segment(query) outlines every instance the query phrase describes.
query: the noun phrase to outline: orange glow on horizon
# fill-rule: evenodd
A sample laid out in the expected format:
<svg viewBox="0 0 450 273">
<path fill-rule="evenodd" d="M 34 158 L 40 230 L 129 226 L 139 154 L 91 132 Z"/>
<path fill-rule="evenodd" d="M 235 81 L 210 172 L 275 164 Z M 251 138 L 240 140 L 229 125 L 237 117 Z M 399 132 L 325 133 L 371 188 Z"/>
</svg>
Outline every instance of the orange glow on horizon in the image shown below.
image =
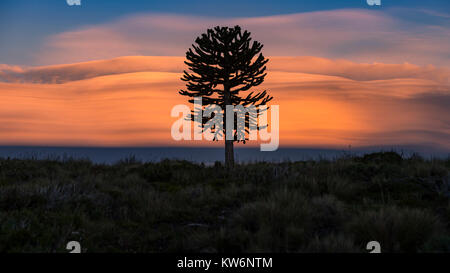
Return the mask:
<svg viewBox="0 0 450 273">
<path fill-rule="evenodd" d="M 139 57 L 129 57 L 122 60 L 129 66 L 112 66 L 100 62 L 87 63 L 74 67 L 62 67 L 64 74 L 58 74 L 61 67 L 52 67 L 36 71 L 27 82 L 0 82 L 0 145 L 138 146 L 223 145 L 222 143 L 194 142 L 177 142 L 171 139 L 170 129 L 176 118 L 169 117 L 172 106 L 179 104 L 188 104 L 186 98 L 178 94 L 178 90 L 185 87 L 180 78 L 183 66 L 181 57 L 154 57 L 142 57 L 142 64 Z M 274 97 L 273 104 L 280 105 L 280 146 L 332 146 L 423 143 L 436 143 L 450 148 L 445 138 L 427 135 L 427 132 L 450 133 L 441 125 L 447 121 L 440 108 L 421 103 L 415 96 L 430 93 L 433 89 L 448 93 L 448 84 L 442 83 L 443 71 L 438 78 L 405 77 L 411 71 L 417 74 L 421 67 L 406 67 L 405 74 L 393 79 L 382 76 L 382 68 L 372 67 L 378 73 L 373 80 L 359 80 L 354 78 L 363 77 L 358 71 L 357 65 L 330 61 L 318 65 L 315 59 L 299 58 L 300 68 L 295 66 L 295 58 L 271 57 L 267 79 L 260 89 L 267 89 Z M 49 75 L 62 75 L 68 79 L 62 83 L 33 83 L 41 78 L 48 79 Z M 339 72 L 342 65 L 349 67 L 343 75 Z M 304 71 L 316 65 L 315 71 Z M 309 60 L 312 64 L 309 68 L 304 62 Z M 88 67 L 89 73 L 83 73 Z"/>
</svg>

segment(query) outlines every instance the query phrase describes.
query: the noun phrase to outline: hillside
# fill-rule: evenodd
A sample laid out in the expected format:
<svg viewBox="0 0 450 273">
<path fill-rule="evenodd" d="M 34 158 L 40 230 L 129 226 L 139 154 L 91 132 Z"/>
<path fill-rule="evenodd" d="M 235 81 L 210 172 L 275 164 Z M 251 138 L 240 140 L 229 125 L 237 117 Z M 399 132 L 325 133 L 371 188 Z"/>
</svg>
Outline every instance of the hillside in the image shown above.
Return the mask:
<svg viewBox="0 0 450 273">
<path fill-rule="evenodd" d="M 416 155 L 405 159 L 394 152 L 368 154 L 362 157 L 344 157 L 334 160 L 275 163 L 255 163 L 237 166 L 234 171 L 228 171 L 219 162 L 212 166 L 199 165 L 185 161 L 164 161 L 157 163 L 142 163 L 130 158 L 114 165 L 101 165 L 79 160 L 34 160 L 0 159 L 0 252 L 67 252 L 66 243 L 73 240 L 81 242 L 82 252 L 366 252 L 366 243 L 375 240 L 381 243 L 382 252 L 450 252 L 450 160 L 425 160 Z"/>
</svg>

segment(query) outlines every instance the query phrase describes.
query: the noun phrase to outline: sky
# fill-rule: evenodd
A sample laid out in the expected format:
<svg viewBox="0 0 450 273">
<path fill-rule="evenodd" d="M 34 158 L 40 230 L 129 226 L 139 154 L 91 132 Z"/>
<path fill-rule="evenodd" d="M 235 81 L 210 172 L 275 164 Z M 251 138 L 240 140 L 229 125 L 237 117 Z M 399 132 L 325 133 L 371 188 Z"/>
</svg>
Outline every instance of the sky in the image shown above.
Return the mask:
<svg viewBox="0 0 450 273">
<path fill-rule="evenodd" d="M 63 0 L 2 0 L 0 6 L 0 145 L 150 146 L 159 145 L 208 145 L 203 142 L 194 144 L 172 141 L 169 129 L 175 120 L 169 114 L 174 105 L 187 103 L 185 98 L 177 94 L 184 84 L 179 78 L 183 70 L 185 53 L 197 37 L 208 28 L 218 25 L 240 25 L 251 32 L 254 39 L 264 44 L 263 53 L 269 58 L 267 79 L 260 89 L 267 89 L 274 98 L 272 103 L 280 106 L 280 145 L 285 146 L 325 146 L 330 147 L 384 145 L 432 145 L 450 151 L 450 1 L 381 0 L 381 6 L 369 6 L 365 0 L 330 1 L 229 1 L 224 5 L 217 1 L 125 1 L 81 0 L 81 6 L 70 6 Z"/>
</svg>

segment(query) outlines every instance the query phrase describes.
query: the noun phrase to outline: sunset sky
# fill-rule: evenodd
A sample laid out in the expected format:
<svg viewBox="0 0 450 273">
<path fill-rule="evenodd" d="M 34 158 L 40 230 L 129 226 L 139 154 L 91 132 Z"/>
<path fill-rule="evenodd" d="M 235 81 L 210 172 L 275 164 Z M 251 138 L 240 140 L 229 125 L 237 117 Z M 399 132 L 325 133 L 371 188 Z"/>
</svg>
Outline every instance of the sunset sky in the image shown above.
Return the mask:
<svg viewBox="0 0 450 273">
<path fill-rule="evenodd" d="M 333 1 L 231 1 L 222 7 L 217 1 L 118 1 L 82 0 L 82 6 L 68 6 L 65 0 L 44 1 L 0 0 L 0 145 L 110 146 L 201 145 L 206 143 L 178 143 L 171 139 L 170 128 L 175 119 L 170 116 L 171 108 L 178 104 L 187 104 L 186 98 L 177 93 L 185 84 L 180 80 L 185 53 L 197 36 L 216 25 L 229 26 L 240 25 L 251 32 L 253 39 L 264 44 L 263 53 L 269 59 L 267 80 L 257 90 L 267 89 L 274 98 L 272 104 L 280 105 L 280 146 L 325 147 L 388 145 L 431 145 L 450 152 L 450 1 L 381 0 L 381 7 L 371 7 L 363 0 Z"/>
</svg>

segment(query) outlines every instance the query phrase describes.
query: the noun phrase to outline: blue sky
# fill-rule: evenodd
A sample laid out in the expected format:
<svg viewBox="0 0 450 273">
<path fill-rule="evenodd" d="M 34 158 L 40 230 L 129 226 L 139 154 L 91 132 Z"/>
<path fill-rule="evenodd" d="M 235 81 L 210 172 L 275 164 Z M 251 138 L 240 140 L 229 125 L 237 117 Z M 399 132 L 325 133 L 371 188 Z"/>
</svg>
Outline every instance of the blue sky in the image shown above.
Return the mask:
<svg viewBox="0 0 450 273">
<path fill-rule="evenodd" d="M 450 1 L 444 0 L 381 0 L 381 7 L 372 7 L 366 4 L 366 0 L 307 0 L 269 1 L 265 0 L 239 1 L 230 0 L 225 2 L 217 1 L 202 1 L 198 0 L 182 1 L 94 0 L 82 0 L 82 5 L 78 7 L 74 6 L 68 6 L 65 0 L 1 0 L 0 6 L 0 63 L 17 64 L 29 64 L 32 54 L 43 41 L 48 37 L 62 32 L 80 28 L 86 26 L 110 22 L 129 15 L 140 13 L 152 13 L 205 16 L 212 17 L 251 17 L 298 13 L 316 11 L 355 8 L 359 9 L 378 10 L 385 12 L 397 8 L 404 8 L 433 11 L 445 14 L 450 14 Z M 408 12 L 399 15 L 412 22 L 432 23 L 439 24 L 434 16 L 425 16 L 421 13 Z"/>
</svg>

